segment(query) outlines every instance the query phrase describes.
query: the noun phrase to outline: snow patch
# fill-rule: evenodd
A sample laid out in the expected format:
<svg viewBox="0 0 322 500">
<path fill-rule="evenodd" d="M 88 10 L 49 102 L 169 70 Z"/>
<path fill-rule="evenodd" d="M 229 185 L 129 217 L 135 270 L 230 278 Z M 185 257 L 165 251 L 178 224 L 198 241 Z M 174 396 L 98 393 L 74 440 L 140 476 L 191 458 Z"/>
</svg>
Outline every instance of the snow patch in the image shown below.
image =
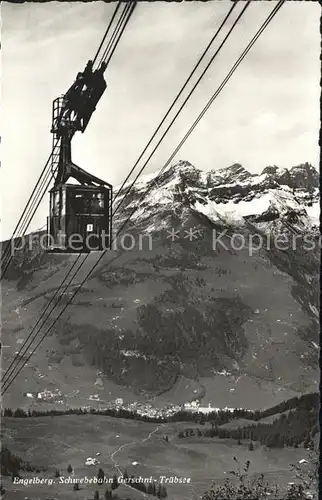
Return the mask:
<svg viewBox="0 0 322 500">
<path fill-rule="evenodd" d="M 131 350 L 121 350 L 120 352 L 123 356 L 127 357 L 131 357 L 142 358 L 147 359 L 147 357 L 143 354 L 137 351 Z"/>
<path fill-rule="evenodd" d="M 312 224 L 313 225 L 318 226 L 320 223 L 320 203 L 318 202 L 316 202 L 311 205 L 313 206 L 306 206 L 305 209 L 308 216 Z"/>
<path fill-rule="evenodd" d="M 264 194 L 253 198 L 251 201 L 241 201 L 237 203 L 230 201 L 226 203 L 218 203 L 211 201 L 206 205 L 196 202 L 195 206 L 198 211 L 215 221 L 222 219 L 224 219 L 228 222 L 241 222 L 244 217 L 262 214 L 267 211 L 271 203 L 271 197 L 269 193 L 264 193 Z"/>
<path fill-rule="evenodd" d="M 217 375 L 226 376 L 230 376 L 231 374 L 231 373 L 224 369 L 221 371 L 215 371 L 214 369 L 213 373 Z"/>
<path fill-rule="evenodd" d="M 318 317 L 319 317 L 319 313 L 317 309 L 314 305 L 310 304 L 309 305 L 310 310 L 314 313 L 312 314 L 314 314 Z"/>
</svg>

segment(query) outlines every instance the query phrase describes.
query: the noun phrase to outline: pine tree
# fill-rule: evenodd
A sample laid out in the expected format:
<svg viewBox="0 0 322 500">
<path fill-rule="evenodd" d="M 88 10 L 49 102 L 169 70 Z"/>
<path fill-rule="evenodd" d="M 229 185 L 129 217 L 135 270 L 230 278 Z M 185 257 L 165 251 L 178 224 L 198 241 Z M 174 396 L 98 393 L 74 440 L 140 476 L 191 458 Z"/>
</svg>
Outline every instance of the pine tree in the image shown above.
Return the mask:
<svg viewBox="0 0 322 500">
<path fill-rule="evenodd" d="M 94 500 L 99 500 L 99 492 L 96 490 L 94 494 Z"/>
<path fill-rule="evenodd" d="M 147 491 L 146 486 L 144 483 L 137 483 L 133 484 L 133 487 L 144 493 L 148 492 Z"/>
<path fill-rule="evenodd" d="M 67 468 L 67 471 L 70 475 L 72 473 L 73 469 L 70 463 Z"/>
<path fill-rule="evenodd" d="M 249 451 L 253 451 L 254 450 L 254 446 L 252 442 L 253 441 L 251 441 L 248 447 Z"/>
<path fill-rule="evenodd" d="M 160 494 L 159 498 L 166 498 L 167 496 L 167 491 L 165 486 L 164 485 L 160 485 Z"/>
<path fill-rule="evenodd" d="M 56 478 L 60 477 L 60 473 L 59 469 L 56 469 L 55 472 L 55 476 Z"/>
<path fill-rule="evenodd" d="M 111 486 L 112 490 L 113 490 L 117 489 L 119 485 L 116 474 L 114 474 L 113 479 Z"/>
<path fill-rule="evenodd" d="M 152 495 L 153 493 L 153 485 L 154 484 L 150 483 L 149 482 L 147 490 L 147 494 Z"/>
<path fill-rule="evenodd" d="M 123 476 L 123 478 L 125 481 L 128 480 L 129 476 L 127 470 L 125 469 Z"/>
<path fill-rule="evenodd" d="M 106 489 L 104 496 L 105 500 L 111 500 L 112 498 L 112 491 L 110 489 Z"/>
</svg>

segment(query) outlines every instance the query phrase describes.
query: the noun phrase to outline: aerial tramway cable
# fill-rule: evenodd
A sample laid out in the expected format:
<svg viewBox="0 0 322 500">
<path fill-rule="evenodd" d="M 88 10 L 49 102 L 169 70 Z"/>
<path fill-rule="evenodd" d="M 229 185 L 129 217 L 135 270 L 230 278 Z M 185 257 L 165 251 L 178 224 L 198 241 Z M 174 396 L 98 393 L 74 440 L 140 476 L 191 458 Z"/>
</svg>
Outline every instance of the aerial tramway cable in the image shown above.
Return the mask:
<svg viewBox="0 0 322 500">
<path fill-rule="evenodd" d="M 122 3 L 122 2 L 119 1 L 117 4 L 113 14 L 111 18 L 105 33 L 99 46 L 95 55 L 93 59 L 93 67 L 95 63 L 101 50 L 104 43 L 115 18 L 118 11 Z"/>
<path fill-rule="evenodd" d="M 210 42 L 184 85 L 178 94 L 173 103 L 156 130 L 142 153 L 133 167 L 129 175 L 124 182 L 120 189 L 122 189 L 124 185 L 132 174 L 138 163 L 164 122 L 187 85 L 209 49 L 215 39 L 216 38 L 232 12 L 236 5 L 236 3 L 232 5 L 232 6 L 219 28 Z M 93 63 L 97 58 L 99 53 L 106 38 L 108 32 L 122 2 L 119 2 L 117 5 L 105 34 L 94 58 Z M 101 58 L 100 63 L 105 60 L 108 54 L 108 50 L 116 35 L 120 28 L 120 24 L 119 24 L 108 44 Z M 41 199 L 34 210 L 35 204 L 29 208 L 27 217 L 32 213 L 27 226 L 23 228 L 23 234 L 25 233 L 41 201 Z M 5 251 L 6 253 L 9 246 L 9 255 L 11 242 L 19 228 L 19 225 L 24 215 L 27 208 L 26 207 L 10 240 Z M 46 192 L 49 186 L 51 179 L 48 180 L 48 173 L 46 177 L 42 182 L 42 184 L 38 190 L 41 193 L 44 183 L 48 181 L 44 191 Z M 118 23 L 122 22 L 127 11 L 131 4 L 127 4 Z M 2 271 L 2 278 L 11 261 L 5 263 L 5 267 Z M 107 61 L 108 64 L 115 50 L 117 45 L 115 45 Z M 42 176 L 52 156 L 52 153 L 47 162 L 41 175 Z M 117 41 L 118 42 L 126 26 L 125 24 Z M 40 180 L 40 178 L 30 198 L 32 197 Z M 57 146 L 58 140 L 55 146 Z"/>
<path fill-rule="evenodd" d="M 221 43 L 202 72 L 198 79 L 191 90 L 188 95 L 183 102 L 163 134 L 154 148 L 152 152 L 144 164 L 140 171 L 141 173 L 152 157 L 153 155 L 164 139 L 172 126 L 192 95 L 195 90 L 204 76 L 216 57 L 224 45 L 241 18 L 244 14 L 246 10 L 251 4 L 251 0 L 246 3 Z M 133 182 L 129 187 L 127 191 L 119 204 L 116 209 L 117 210 L 123 202 L 130 190 L 133 185 Z"/>
<path fill-rule="evenodd" d="M 135 168 L 165 120 L 194 74 L 214 41 L 220 32 L 236 5 L 234 3 L 226 16 L 197 62 L 185 83 L 176 97 L 174 101 L 145 148 L 136 163 L 127 176 L 121 187 L 122 188 L 132 174 Z M 34 334 L 34 332 L 43 316 L 48 310 L 50 306 L 55 300 L 62 287 L 75 266 L 76 266 L 81 256 L 80 253 L 71 267 L 60 286 L 56 291 L 54 295 L 48 304 L 30 333 L 25 342 L 15 357 L 18 358 L 26 353 L 35 338 L 57 305 L 57 303 L 55 303 L 42 324 Z M 74 278 L 75 277 L 87 258 L 86 255 L 82 262 L 67 284 L 63 292 L 58 300 L 59 301 Z M 243 13 L 246 8 L 245 6 L 243 10 L 240 14 L 220 47 L 216 52 L 216 56 L 221 48 Z M 14 358 L 6 372 L 4 378 L 8 375 L 8 373 L 15 360 Z M 24 347 L 32 335 L 33 337 L 26 347 Z M 22 355 L 21 353 L 24 348 L 24 352 Z M 208 64 L 207 69 L 209 68 L 210 64 Z M 204 70 L 202 77 L 205 73 Z M 214 57 L 213 57 L 211 62 L 213 61 Z M 177 117 L 179 113 L 175 116 Z M 192 91 L 189 96 L 192 94 Z M 114 211 L 114 215 L 116 211 Z"/>
<path fill-rule="evenodd" d="M 20 217 L 11 237 L 6 246 L 2 255 L 2 260 L 7 258 L 8 254 L 10 257 L 11 249 L 11 245 L 12 241 L 16 236 L 17 232 L 19 231 L 24 220 L 27 212 L 30 213 L 30 207 L 27 206 L 31 203 L 34 196 L 39 187 L 39 185 L 42 181 L 42 178 L 47 168 L 50 164 L 52 158 L 53 150 L 46 163 L 36 184 L 29 198 L 21 216 Z M 1 280 L 10 262 L 5 262 L 5 267 L 2 269 Z M 58 142 L 57 140 L 57 144 L 54 146 L 57 146 Z"/>
<path fill-rule="evenodd" d="M 122 35 L 126 27 L 126 24 L 122 24 L 124 20 L 127 15 L 131 16 L 136 5 L 136 1 L 135 3 L 128 3 L 125 8 L 119 20 L 118 28 L 115 31 L 102 56 L 100 60 L 100 64 L 104 62 L 108 64 L 115 51 L 118 41 Z M 112 43 L 114 43 L 114 47 L 111 49 Z M 117 38 L 116 45 L 114 42 L 116 38 Z"/>
<path fill-rule="evenodd" d="M 56 291 L 54 295 L 42 312 L 36 324 L 21 347 L 19 351 L 13 359 L 4 376 L 2 383 L 4 383 L 4 379 L 7 377 L 10 370 L 14 364 L 16 360 L 18 360 L 20 356 L 24 355 L 33 341 L 33 338 L 25 348 L 26 344 L 35 330 L 43 316 L 45 314 L 63 286 L 68 277 L 71 273 L 78 262 L 82 254 L 79 254 L 78 256 L 67 273 L 63 281 Z M 124 16 L 119 20 L 116 27 L 114 31 L 118 37 L 112 49 L 114 54 L 114 52 L 126 27 L 137 4 L 137 2 L 132 2 L 127 4 L 124 10 L 128 14 L 124 23 Z M 68 283 L 65 289 L 66 290 L 77 273 L 85 260 L 87 256 L 85 258 L 74 274 L 71 279 Z M 47 189 L 52 179 L 49 179 L 46 189 Z M 47 177 L 51 173 L 50 169 L 47 173 Z M 50 311 L 50 312 L 46 319 L 47 319 L 55 307 Z M 119 29 L 122 25 L 122 30 L 119 34 Z M 38 334 L 39 330 L 35 333 L 35 337 Z M 108 51 L 106 55 L 109 55 Z M 22 352 L 24 348 L 26 350 Z M 110 61 L 111 54 L 109 59 Z M 38 208 L 37 206 L 35 210 Z M 41 326 L 42 327 L 45 322 Z"/>
<path fill-rule="evenodd" d="M 51 171 L 50 164 L 55 148 L 58 146 L 59 138 L 54 146 L 52 151 L 34 188 L 25 208 L 1 257 L 1 279 L 3 278 L 12 260 L 11 247 L 13 239 L 18 236 L 18 232 L 24 235 L 28 229 L 32 219 L 34 216 L 44 196 L 48 189 L 54 174 Z M 108 64 L 117 47 L 121 37 L 127 25 L 136 6 L 137 2 L 128 2 L 125 6 L 123 13 L 116 26 L 112 35 L 114 45 L 109 44 L 109 52 L 105 55 L 109 56 L 107 64 Z M 124 11 L 126 15 L 123 17 Z M 106 38 L 106 34 L 105 32 L 104 38 Z M 121 34 L 119 32 L 121 28 Z"/>
<path fill-rule="evenodd" d="M 124 187 L 127 181 L 132 174 L 153 140 L 172 110 L 190 81 L 203 60 L 213 43 L 219 34 L 229 18 L 237 4 L 238 3 L 233 3 L 230 9 L 214 35 L 200 57 L 197 63 L 194 67 L 183 86 L 181 88 L 170 107 L 159 124 L 139 157 L 136 161 L 130 172 L 127 177 L 122 184 L 118 191 L 119 194 Z M 118 197 L 118 193 L 114 198 L 113 201 Z"/>
<path fill-rule="evenodd" d="M 133 215 L 138 209 L 143 201 L 167 166 L 172 160 L 194 129 L 224 87 L 256 41 L 266 28 L 275 16 L 286 0 L 280 0 L 269 15 L 236 62 L 221 84 L 217 89 L 186 134 L 160 171 L 158 175 L 150 185 L 146 192 L 142 196 L 137 205 L 121 227 L 114 238 L 115 239 L 128 223 Z M 98 265 L 108 250 L 105 250 L 91 269 L 87 274 L 68 301 L 41 338 L 28 357 L 23 363 L 11 380 L 7 383 L 3 389 L 3 394 L 5 393 L 33 354 L 60 318 L 81 288 Z"/>
<path fill-rule="evenodd" d="M 199 115 L 168 159 L 161 169 L 158 175 L 151 183 L 148 189 L 148 193 L 156 183 L 157 184 L 158 179 L 174 158 L 202 118 L 228 82 L 234 73 L 256 41 L 266 28 L 275 16 L 285 2 L 287 0 L 279 0 L 278 4 L 274 8 L 247 46 L 237 60 L 231 69 L 203 109 Z M 141 169 L 134 181 L 134 183 L 141 174 L 143 169 Z M 136 207 L 129 217 L 130 218 L 137 209 L 139 207 Z"/>
</svg>

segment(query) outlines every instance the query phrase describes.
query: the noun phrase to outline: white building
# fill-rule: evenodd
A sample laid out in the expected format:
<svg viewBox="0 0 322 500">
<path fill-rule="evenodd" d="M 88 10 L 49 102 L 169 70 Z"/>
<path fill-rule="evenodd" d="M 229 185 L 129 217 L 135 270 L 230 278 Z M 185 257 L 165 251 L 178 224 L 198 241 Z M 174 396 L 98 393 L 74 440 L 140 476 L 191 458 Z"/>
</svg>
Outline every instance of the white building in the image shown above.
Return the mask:
<svg viewBox="0 0 322 500">
<path fill-rule="evenodd" d="M 115 400 L 115 404 L 118 405 L 123 405 L 123 399 L 121 398 L 116 398 Z"/>
<path fill-rule="evenodd" d="M 94 465 L 95 465 L 99 464 L 98 460 L 94 458 L 88 457 L 85 462 L 85 465 L 89 466 Z"/>
<path fill-rule="evenodd" d="M 220 408 L 214 408 L 211 406 L 211 402 L 210 404 L 209 402 L 208 407 L 200 407 L 198 408 L 198 412 L 205 414 L 206 414 L 217 411 L 218 413 L 219 409 Z"/>
<path fill-rule="evenodd" d="M 190 410 L 197 411 L 199 407 L 199 400 L 195 400 L 184 404 L 184 409 L 186 410 Z"/>
</svg>

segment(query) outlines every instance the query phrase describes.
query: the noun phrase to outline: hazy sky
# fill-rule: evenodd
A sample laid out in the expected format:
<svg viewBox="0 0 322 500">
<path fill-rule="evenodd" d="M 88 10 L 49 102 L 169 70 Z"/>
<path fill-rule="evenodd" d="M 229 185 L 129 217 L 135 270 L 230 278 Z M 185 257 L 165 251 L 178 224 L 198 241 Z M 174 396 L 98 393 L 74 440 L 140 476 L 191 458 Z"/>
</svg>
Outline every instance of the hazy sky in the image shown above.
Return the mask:
<svg viewBox="0 0 322 500">
<path fill-rule="evenodd" d="M 287 167 L 306 161 L 318 166 L 319 90 L 319 27 L 320 7 L 318 3 L 289 1 L 285 4 L 246 58 L 177 156 L 204 170 L 220 168 L 239 161 L 251 172 L 259 172 L 269 163 Z M 2 67 L 1 152 L 2 238 L 8 238 L 51 151 L 52 138 L 50 133 L 52 100 L 66 91 L 78 73 L 95 53 L 103 35 L 115 5 L 101 2 L 77 3 L 60 2 L 15 4 L 3 2 L 1 6 L 2 18 Z M 134 163 L 231 5 L 224 1 L 175 3 L 161 2 L 139 3 L 106 73 L 108 87 L 84 135 L 80 134 L 74 139 L 73 158 L 75 163 L 115 185 L 121 182 Z M 175 126 L 145 171 L 150 172 L 161 167 L 275 4 L 271 2 L 253 2 Z M 48 200 L 47 196 L 35 219 L 32 230 L 44 225 Z"/>
</svg>

